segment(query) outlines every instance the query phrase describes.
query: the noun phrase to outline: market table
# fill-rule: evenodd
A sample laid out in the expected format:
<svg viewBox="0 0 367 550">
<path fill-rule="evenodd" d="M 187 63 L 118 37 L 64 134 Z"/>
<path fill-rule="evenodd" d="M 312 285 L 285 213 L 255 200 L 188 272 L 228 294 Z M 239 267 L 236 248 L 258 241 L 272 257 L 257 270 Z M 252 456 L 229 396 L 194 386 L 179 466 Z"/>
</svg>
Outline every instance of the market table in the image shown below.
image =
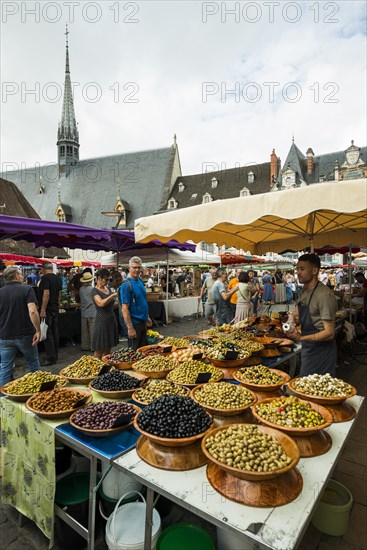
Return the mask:
<svg viewBox="0 0 367 550">
<path fill-rule="evenodd" d="M 277 369 L 289 361 L 289 375 L 294 378 L 297 366 L 297 362 L 300 356 L 302 345 L 298 343 L 299 344 L 292 344 L 292 351 L 287 353 L 282 354 L 281 356 L 275 357 L 261 358 L 262 364 L 268 367 Z"/>
<path fill-rule="evenodd" d="M 355 420 L 349 422 L 333 424 L 326 430 L 332 439 L 333 445 L 326 454 L 312 458 L 302 458 L 297 466 L 303 478 L 303 488 L 299 497 L 288 505 L 272 508 L 259 508 L 242 505 L 227 499 L 212 488 L 206 477 L 206 466 L 188 471 L 167 471 L 152 467 L 141 460 L 134 449 L 113 461 L 113 465 L 129 475 L 147 487 L 147 508 L 144 550 L 150 550 L 151 530 L 151 519 L 154 491 L 160 494 L 217 526 L 244 538 L 244 547 L 256 549 L 291 550 L 295 548 L 307 527 L 317 503 L 342 451 Z M 358 412 L 364 398 L 359 395 L 347 400 Z"/>
<path fill-rule="evenodd" d="M 164 325 L 168 324 L 167 323 L 166 309 L 163 301 L 149 301 L 149 298 L 148 300 L 148 304 L 149 316 L 152 320 L 156 322 L 160 322 Z"/>
<path fill-rule="evenodd" d="M 176 298 L 168 299 L 168 306 L 165 300 L 155 302 L 157 303 L 162 302 L 166 310 L 166 317 L 177 317 L 179 318 L 192 315 L 196 315 L 198 312 L 202 315 L 202 301 L 198 302 L 198 297 L 194 297 Z"/>
</svg>

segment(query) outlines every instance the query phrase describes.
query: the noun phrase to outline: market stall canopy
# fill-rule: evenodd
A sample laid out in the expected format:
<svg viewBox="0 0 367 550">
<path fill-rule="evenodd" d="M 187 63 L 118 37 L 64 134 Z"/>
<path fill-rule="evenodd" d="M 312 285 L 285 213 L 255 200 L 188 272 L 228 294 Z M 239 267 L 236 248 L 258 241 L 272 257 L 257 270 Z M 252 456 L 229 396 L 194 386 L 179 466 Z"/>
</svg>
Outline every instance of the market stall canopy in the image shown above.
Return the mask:
<svg viewBox="0 0 367 550">
<path fill-rule="evenodd" d="M 144 264 L 149 263 L 155 264 L 156 263 L 167 263 L 171 266 L 200 265 L 220 265 L 221 261 L 220 256 L 204 252 L 200 253 L 197 253 L 189 251 L 182 251 L 177 249 L 161 246 L 156 248 L 138 248 L 129 250 L 128 253 L 119 254 L 119 264 L 123 265 L 127 265 L 130 257 L 135 256 L 139 256 L 142 260 Z M 109 254 L 100 258 L 101 264 L 106 266 L 117 264 L 117 254 Z"/>
<path fill-rule="evenodd" d="M 130 231 L 102 229 L 87 227 L 69 223 L 44 220 L 0 215 L 0 240 L 8 238 L 15 240 L 24 240 L 32 243 L 36 247 L 40 246 L 44 247 L 55 246 L 65 247 L 73 249 L 77 249 L 101 251 L 116 251 L 120 252 L 130 248 L 145 248 L 146 245 L 136 245 L 135 240 L 134 232 Z M 181 244 L 176 242 L 172 243 L 165 243 L 165 247 L 175 247 L 184 250 L 195 250 L 195 245 L 188 243 Z M 149 244 L 150 247 L 157 247 L 162 246 L 160 242 L 155 241 Z"/>
<path fill-rule="evenodd" d="M 269 251 L 302 250 L 310 246 L 314 248 L 331 244 L 336 246 L 367 242 L 367 180 L 346 182 L 327 182 L 289 190 L 216 201 L 210 203 L 137 219 L 135 223 L 135 237 L 138 242 L 148 242 L 154 238 L 164 242 L 174 238 L 181 242 L 190 239 L 196 242 L 203 241 L 220 245 L 224 244 L 248 251 L 253 254 L 261 254 Z"/>
</svg>

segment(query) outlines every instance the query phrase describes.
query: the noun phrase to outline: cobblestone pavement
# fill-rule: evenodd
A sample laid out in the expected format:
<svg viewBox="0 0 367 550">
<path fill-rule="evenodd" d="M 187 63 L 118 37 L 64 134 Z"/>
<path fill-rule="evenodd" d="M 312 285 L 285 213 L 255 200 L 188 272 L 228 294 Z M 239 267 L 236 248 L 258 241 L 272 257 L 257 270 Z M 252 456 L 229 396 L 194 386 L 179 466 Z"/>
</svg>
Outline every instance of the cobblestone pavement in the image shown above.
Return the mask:
<svg viewBox="0 0 367 550">
<path fill-rule="evenodd" d="M 334 472 L 333 477 L 345 485 L 352 492 L 354 501 L 347 534 L 342 537 L 333 537 L 322 534 L 310 524 L 299 546 L 299 550 L 367 550 L 367 446 L 366 405 L 364 405 Z M 0 546 L 2 550 L 47 550 L 49 542 L 33 522 L 22 516 L 13 507 L 0 503 Z M 341 354 L 338 360 L 339 367 L 337 375 L 348 381 L 356 387 L 359 395 L 367 396 L 367 354 L 355 358 Z M 163 527 L 180 522 L 191 523 L 203 526 L 216 541 L 215 527 L 176 505 L 170 504 L 169 512 L 162 520 Z M 180 336 L 196 333 L 208 327 L 205 320 L 192 317 L 176 321 L 169 325 L 158 329 L 163 335 Z M 83 354 L 78 344 L 74 346 L 64 343 L 60 349 L 60 361 L 51 370 L 58 372 Z M 105 550 L 104 532 L 102 523 L 97 531 L 96 550 Z M 21 376 L 26 372 L 22 358 L 16 361 L 15 377 Z M 55 550 L 66 550 L 61 540 L 56 540 Z M 252 550 L 249 546 L 240 550 Z M 119 347 L 126 345 L 122 340 Z M 273 308 L 280 310 L 282 306 Z"/>
</svg>

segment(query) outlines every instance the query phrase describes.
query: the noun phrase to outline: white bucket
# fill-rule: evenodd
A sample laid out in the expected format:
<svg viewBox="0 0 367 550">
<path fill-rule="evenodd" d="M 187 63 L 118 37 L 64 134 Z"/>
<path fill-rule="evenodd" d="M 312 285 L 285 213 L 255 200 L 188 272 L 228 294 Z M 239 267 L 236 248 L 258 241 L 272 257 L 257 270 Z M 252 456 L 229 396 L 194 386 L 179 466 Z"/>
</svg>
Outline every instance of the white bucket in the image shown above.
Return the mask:
<svg viewBox="0 0 367 550">
<path fill-rule="evenodd" d="M 243 550 L 248 542 L 245 541 L 245 538 L 238 535 L 233 534 L 226 530 L 221 528 L 217 527 L 217 546 L 218 550 Z"/>
<path fill-rule="evenodd" d="M 145 523 L 146 509 L 146 502 L 143 496 L 137 491 L 132 491 L 121 496 L 113 512 L 107 521 L 105 539 L 109 550 L 144 550 Z M 153 509 L 152 520 L 152 532 L 151 549 L 155 550 L 157 541 L 161 531 L 161 519 L 156 509 Z M 125 504 L 119 507 L 121 501 L 129 495 L 134 493 L 138 494 L 144 502 L 134 502 Z"/>
<path fill-rule="evenodd" d="M 105 475 L 109 468 L 110 468 L 110 464 L 106 461 L 102 461 L 101 464 L 103 481 L 102 486 L 103 491 L 106 496 L 112 499 L 117 500 L 125 493 L 129 491 L 141 491 L 142 485 L 138 482 L 132 479 L 129 475 L 125 474 L 113 466 L 105 477 Z"/>
</svg>

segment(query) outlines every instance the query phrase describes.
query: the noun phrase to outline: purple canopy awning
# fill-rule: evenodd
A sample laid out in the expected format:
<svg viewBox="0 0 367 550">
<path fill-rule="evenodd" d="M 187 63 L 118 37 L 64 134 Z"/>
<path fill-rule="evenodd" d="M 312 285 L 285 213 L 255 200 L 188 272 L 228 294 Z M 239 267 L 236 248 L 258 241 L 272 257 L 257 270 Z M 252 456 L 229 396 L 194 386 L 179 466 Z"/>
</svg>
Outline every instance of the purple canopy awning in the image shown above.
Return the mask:
<svg viewBox="0 0 367 550">
<path fill-rule="evenodd" d="M 33 243 L 34 247 L 49 247 L 53 246 L 87 250 L 120 252 L 138 248 L 157 247 L 179 248 L 181 250 L 186 250 L 195 251 L 195 245 L 173 241 L 164 244 L 156 241 L 146 244 L 135 243 L 135 237 L 133 231 L 93 228 L 69 223 L 29 218 L 0 215 L 0 240 L 6 239 L 23 240 Z"/>
</svg>

